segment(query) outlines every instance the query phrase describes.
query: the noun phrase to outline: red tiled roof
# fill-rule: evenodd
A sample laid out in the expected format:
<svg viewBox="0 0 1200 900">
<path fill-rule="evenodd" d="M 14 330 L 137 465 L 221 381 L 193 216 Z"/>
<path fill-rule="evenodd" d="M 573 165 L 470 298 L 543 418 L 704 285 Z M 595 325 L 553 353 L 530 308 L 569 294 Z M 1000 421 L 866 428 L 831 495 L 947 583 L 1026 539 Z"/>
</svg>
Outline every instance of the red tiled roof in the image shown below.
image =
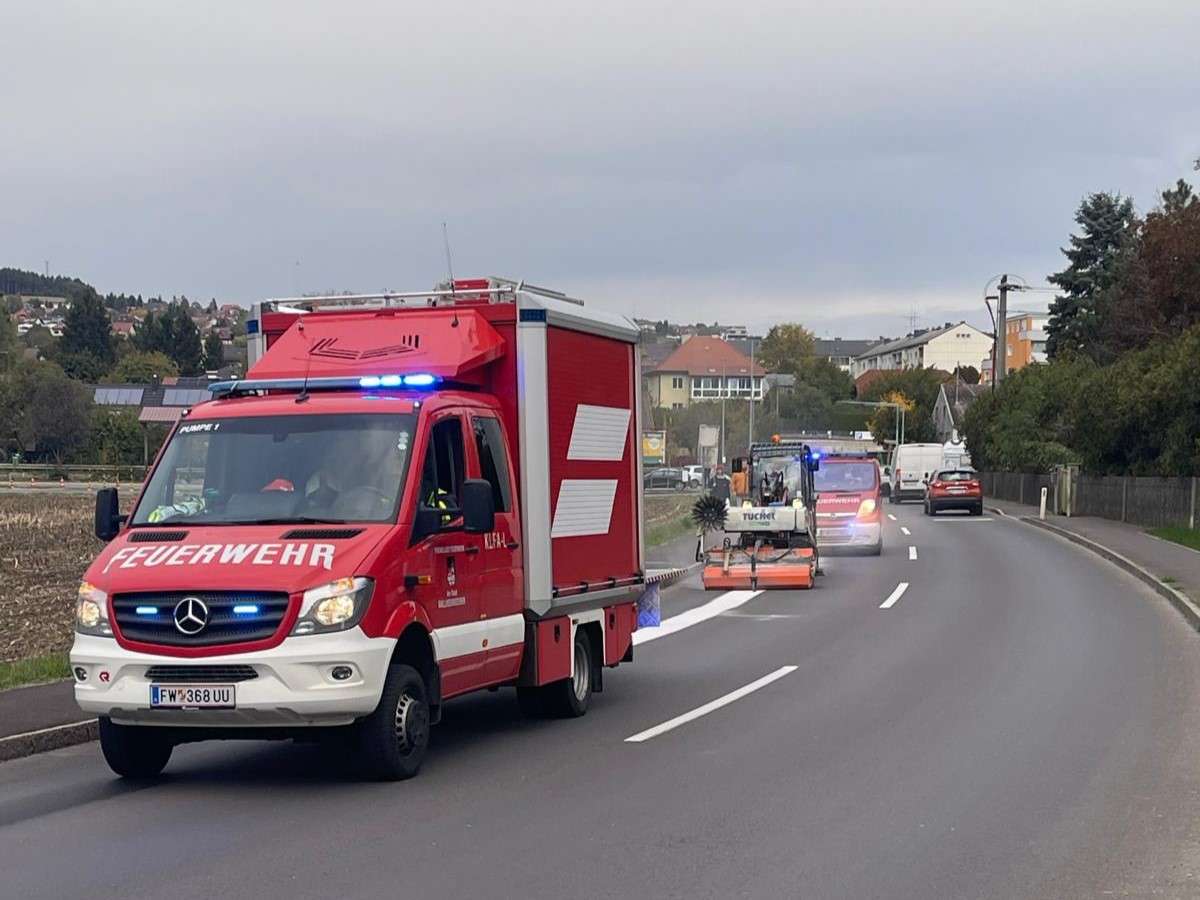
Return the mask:
<svg viewBox="0 0 1200 900">
<path fill-rule="evenodd" d="M 754 363 L 751 374 L 751 360 L 720 338 L 696 335 L 686 340 L 655 368 L 656 373 L 685 372 L 690 376 L 711 375 L 766 375 L 765 369 Z"/>
<path fill-rule="evenodd" d="M 176 421 L 181 417 L 184 407 L 144 407 L 139 414 L 139 422 L 143 423 L 154 422 L 161 422 L 172 423 Z"/>
</svg>

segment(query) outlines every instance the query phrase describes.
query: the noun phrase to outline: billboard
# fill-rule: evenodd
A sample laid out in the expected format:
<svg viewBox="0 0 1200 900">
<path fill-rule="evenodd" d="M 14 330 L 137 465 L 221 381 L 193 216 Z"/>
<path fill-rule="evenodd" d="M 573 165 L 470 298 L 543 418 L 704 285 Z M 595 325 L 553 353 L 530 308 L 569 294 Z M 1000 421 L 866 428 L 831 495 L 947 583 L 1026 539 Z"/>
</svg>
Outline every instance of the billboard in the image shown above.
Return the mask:
<svg viewBox="0 0 1200 900">
<path fill-rule="evenodd" d="M 643 463 L 649 465 L 664 465 L 666 461 L 666 431 L 643 432 L 642 439 L 642 451 Z"/>
</svg>

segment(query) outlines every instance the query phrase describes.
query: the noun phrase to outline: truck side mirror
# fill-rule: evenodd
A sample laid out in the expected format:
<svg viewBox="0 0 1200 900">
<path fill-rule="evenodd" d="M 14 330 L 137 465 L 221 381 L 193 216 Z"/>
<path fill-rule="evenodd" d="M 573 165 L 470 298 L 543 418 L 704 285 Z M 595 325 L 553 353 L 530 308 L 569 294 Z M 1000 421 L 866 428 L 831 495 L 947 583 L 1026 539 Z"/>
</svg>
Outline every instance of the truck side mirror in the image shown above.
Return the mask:
<svg viewBox="0 0 1200 900">
<path fill-rule="evenodd" d="M 96 497 L 94 521 L 94 533 L 98 539 L 107 542 L 116 537 L 125 518 L 119 514 L 119 500 L 117 488 L 103 488 L 97 491 Z"/>
<path fill-rule="evenodd" d="M 464 528 L 469 533 L 487 533 L 493 531 L 495 526 L 495 510 L 494 497 L 491 483 L 483 479 L 465 479 L 462 487 Z"/>
</svg>

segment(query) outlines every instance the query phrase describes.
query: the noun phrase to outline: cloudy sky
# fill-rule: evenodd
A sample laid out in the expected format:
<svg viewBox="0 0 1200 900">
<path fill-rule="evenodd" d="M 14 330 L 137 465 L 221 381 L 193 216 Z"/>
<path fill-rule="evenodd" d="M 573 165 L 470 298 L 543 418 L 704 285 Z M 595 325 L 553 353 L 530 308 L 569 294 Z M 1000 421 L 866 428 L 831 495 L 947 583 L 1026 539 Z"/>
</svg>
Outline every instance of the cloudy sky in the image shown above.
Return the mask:
<svg viewBox="0 0 1200 900">
<path fill-rule="evenodd" d="M 1079 198 L 1093 189 L 1130 193 L 1143 211 L 1200 156 L 1200 2 L 1040 2 L 899 4 L 518 0 L 512 3 L 296 2 L 66 4 L 41 0 L 0 6 L 5 49 L 0 87 L 0 264 L 77 275 L 106 291 L 176 294 L 238 302 L 315 290 L 423 289 L 445 275 L 441 222 L 447 222 L 456 275 L 504 274 L 569 290 L 596 304 L 639 316 L 743 322 L 757 328 L 797 318 L 822 334 L 856 337 L 903 333 L 914 313 L 922 326 L 965 315 L 986 324 L 980 290 L 992 274 L 1010 270 L 1038 284 L 1057 267 Z"/>
</svg>

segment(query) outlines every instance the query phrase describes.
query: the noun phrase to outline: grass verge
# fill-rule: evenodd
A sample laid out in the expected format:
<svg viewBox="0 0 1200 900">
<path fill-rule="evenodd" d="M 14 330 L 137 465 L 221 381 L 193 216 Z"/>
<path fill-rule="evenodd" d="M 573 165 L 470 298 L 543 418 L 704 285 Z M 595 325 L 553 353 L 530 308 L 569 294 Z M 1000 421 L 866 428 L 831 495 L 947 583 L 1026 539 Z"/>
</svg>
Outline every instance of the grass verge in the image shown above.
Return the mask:
<svg viewBox="0 0 1200 900">
<path fill-rule="evenodd" d="M 695 525 L 691 522 L 690 516 L 684 516 L 647 526 L 645 539 L 647 548 L 655 547 L 675 540 L 687 534 L 695 534 Z"/>
<path fill-rule="evenodd" d="M 0 690 L 26 685 L 59 680 L 70 677 L 70 671 L 67 654 L 63 653 L 56 653 L 16 661 L 0 663 Z"/>
<path fill-rule="evenodd" d="M 1167 526 L 1150 529 L 1149 533 L 1155 536 L 1187 547 L 1194 550 L 1200 551 L 1200 529 L 1193 529 L 1177 526 Z"/>
</svg>

